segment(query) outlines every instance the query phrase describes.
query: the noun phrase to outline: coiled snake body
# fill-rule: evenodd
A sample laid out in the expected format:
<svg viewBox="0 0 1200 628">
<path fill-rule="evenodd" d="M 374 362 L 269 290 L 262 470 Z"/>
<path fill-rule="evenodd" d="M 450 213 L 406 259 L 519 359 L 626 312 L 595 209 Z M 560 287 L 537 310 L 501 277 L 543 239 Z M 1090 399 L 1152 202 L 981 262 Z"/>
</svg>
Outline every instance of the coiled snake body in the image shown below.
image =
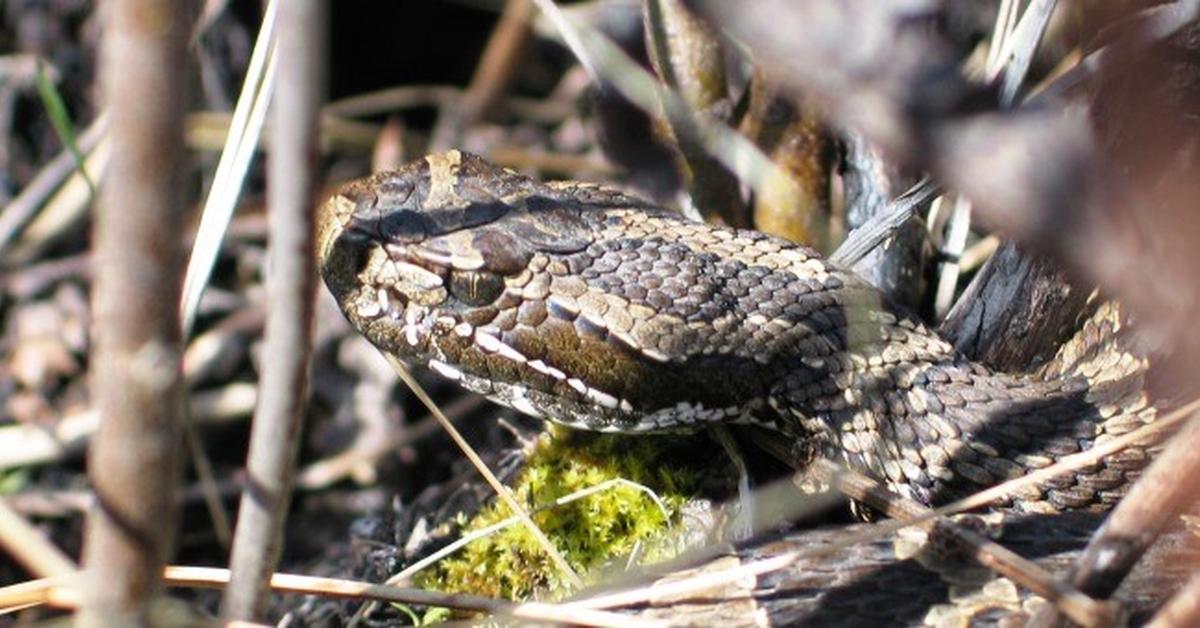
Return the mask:
<svg viewBox="0 0 1200 628">
<path fill-rule="evenodd" d="M 1014 477 L 1154 420 L 1141 386 L 1145 363 L 1114 342 L 1117 317 L 1105 306 L 1041 373 L 1025 375 L 1000 374 L 967 360 L 917 320 L 889 308 L 869 284 L 801 246 L 759 233 L 698 224 L 618 191 L 581 183 L 541 183 L 453 150 L 350 184 L 322 207 L 318 249 L 323 277 L 350 321 L 380 349 L 430 369 L 524 413 L 591 430 L 639 432 L 693 429 L 714 423 L 752 422 L 776 429 L 800 452 L 806 450 L 839 459 L 924 504 L 936 503 Z M 1031 512 L 1103 507 L 1112 504 L 1147 459 L 1144 450 L 1131 449 L 1017 497 L 1011 506 Z"/>
</svg>

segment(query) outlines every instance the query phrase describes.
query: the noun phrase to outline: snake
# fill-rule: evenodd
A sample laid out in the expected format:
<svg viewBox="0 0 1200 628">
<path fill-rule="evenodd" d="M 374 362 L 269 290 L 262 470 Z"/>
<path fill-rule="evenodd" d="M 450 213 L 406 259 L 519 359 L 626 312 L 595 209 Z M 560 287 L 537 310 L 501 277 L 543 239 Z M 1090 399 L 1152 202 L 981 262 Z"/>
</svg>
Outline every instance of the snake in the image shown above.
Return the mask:
<svg viewBox="0 0 1200 628">
<path fill-rule="evenodd" d="M 1118 306 L 1103 304 L 1045 366 L 1030 373 L 1001 373 L 968 359 L 916 317 L 892 306 L 866 281 L 802 245 L 763 233 L 696 222 L 613 187 L 572 181 L 542 182 L 454 149 L 349 183 L 319 207 L 315 251 L 324 281 L 350 323 L 380 350 L 439 374 L 516 411 L 585 430 L 625 433 L 693 431 L 716 425 L 754 424 L 776 433 L 797 461 L 823 456 L 873 477 L 901 496 L 932 506 L 1031 472 L 1150 423 L 1158 416 L 1144 389 L 1147 360 L 1121 344 Z M 1151 458 L 1146 448 L 1133 446 L 1011 497 L 1004 507 L 1021 512 L 1104 510 L 1114 505 Z"/>
</svg>

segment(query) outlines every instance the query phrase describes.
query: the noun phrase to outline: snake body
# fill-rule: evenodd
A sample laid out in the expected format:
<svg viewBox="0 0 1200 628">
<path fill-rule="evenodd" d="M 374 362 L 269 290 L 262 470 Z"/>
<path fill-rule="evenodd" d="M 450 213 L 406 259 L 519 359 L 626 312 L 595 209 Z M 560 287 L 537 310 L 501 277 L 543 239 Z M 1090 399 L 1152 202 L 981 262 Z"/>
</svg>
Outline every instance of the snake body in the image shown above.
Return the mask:
<svg viewBox="0 0 1200 628">
<path fill-rule="evenodd" d="M 890 308 L 868 283 L 802 246 L 757 232 L 696 223 L 617 190 L 575 182 L 541 183 L 468 154 L 452 150 L 349 184 L 324 205 L 319 216 L 318 256 L 325 281 L 351 323 L 383 351 L 424 366 L 518 411 L 588 430 L 630 433 L 697 429 L 715 423 L 754 423 L 777 430 L 799 456 L 830 456 L 873 476 L 903 495 L 930 505 L 1016 477 L 1155 419 L 1142 388 L 1145 361 L 1121 349 L 1114 339 L 1119 320 L 1111 306 L 1103 306 L 1045 368 L 1034 374 L 999 373 L 972 362 L 914 318 Z M 1027 511 L 1102 509 L 1112 504 L 1147 461 L 1146 451 L 1132 448 L 1016 497 L 1010 506 Z"/>
</svg>

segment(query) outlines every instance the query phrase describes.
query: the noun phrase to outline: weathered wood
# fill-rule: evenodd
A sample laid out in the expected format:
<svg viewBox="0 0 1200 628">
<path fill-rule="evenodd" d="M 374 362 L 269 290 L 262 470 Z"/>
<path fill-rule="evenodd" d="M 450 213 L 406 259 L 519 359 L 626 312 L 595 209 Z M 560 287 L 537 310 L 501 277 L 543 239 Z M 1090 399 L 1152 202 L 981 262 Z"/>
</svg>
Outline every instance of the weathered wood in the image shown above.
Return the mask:
<svg viewBox="0 0 1200 628">
<path fill-rule="evenodd" d="M 1087 311 L 1089 290 L 1073 284 L 1061 269 L 1045 258 L 1026 253 L 1010 242 L 1005 242 L 981 269 L 937 330 L 968 357 L 1000 370 L 1011 371 L 1029 370 L 1051 359 L 1058 347 L 1070 337 Z"/>
</svg>

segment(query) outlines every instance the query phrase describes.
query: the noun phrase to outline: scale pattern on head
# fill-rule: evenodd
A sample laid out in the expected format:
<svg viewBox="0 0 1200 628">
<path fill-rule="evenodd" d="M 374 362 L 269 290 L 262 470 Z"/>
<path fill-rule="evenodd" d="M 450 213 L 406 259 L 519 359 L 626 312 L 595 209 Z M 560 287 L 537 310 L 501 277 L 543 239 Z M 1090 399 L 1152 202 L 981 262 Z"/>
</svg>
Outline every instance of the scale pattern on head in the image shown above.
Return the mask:
<svg viewBox="0 0 1200 628">
<path fill-rule="evenodd" d="M 830 267 L 805 248 L 757 233 L 696 224 L 615 190 L 581 183 L 543 184 L 469 154 L 451 150 L 348 185 L 322 208 L 320 247 L 323 276 L 352 322 L 375 344 L 409 362 L 420 363 L 523 412 L 589 428 L 625 431 L 680 429 L 701 421 L 767 420 L 766 399 L 781 374 L 795 371 L 799 347 L 809 356 L 830 355 L 852 341 L 846 334 L 861 330 L 860 343 L 882 342 L 875 293 L 848 275 Z"/>
</svg>

